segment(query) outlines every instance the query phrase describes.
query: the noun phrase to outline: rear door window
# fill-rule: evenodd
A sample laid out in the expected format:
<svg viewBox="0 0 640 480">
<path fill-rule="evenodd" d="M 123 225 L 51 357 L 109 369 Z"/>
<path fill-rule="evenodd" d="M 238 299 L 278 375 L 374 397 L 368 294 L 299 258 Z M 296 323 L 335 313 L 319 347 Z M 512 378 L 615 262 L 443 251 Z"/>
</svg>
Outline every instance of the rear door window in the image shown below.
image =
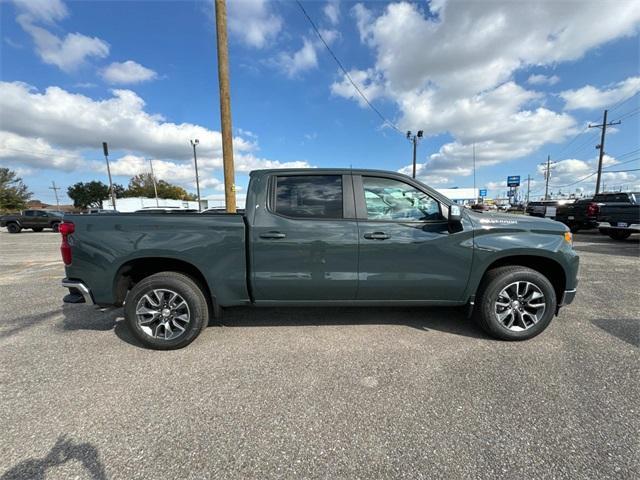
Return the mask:
<svg viewBox="0 0 640 480">
<path fill-rule="evenodd" d="M 299 176 L 280 176 L 276 177 L 275 206 L 275 212 L 288 217 L 301 218 L 314 218 L 337 219 L 343 218 L 343 188 L 341 175 L 303 175 Z"/>
</svg>

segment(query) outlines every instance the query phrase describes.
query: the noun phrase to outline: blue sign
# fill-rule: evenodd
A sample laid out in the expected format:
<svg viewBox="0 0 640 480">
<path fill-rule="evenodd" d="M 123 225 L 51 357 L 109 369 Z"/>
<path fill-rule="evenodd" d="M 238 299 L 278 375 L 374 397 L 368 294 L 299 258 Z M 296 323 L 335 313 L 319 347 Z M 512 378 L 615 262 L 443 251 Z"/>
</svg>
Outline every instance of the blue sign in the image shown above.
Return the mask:
<svg viewBox="0 0 640 480">
<path fill-rule="evenodd" d="M 508 176 L 507 179 L 507 186 L 510 187 L 518 187 L 520 184 L 520 176 Z"/>
<path fill-rule="evenodd" d="M 486 197 L 487 195 L 487 189 L 480 189 L 479 192 L 480 197 Z"/>
<path fill-rule="evenodd" d="M 508 198 L 509 197 L 513 197 L 515 193 L 513 190 L 509 190 L 507 193 Z"/>
</svg>

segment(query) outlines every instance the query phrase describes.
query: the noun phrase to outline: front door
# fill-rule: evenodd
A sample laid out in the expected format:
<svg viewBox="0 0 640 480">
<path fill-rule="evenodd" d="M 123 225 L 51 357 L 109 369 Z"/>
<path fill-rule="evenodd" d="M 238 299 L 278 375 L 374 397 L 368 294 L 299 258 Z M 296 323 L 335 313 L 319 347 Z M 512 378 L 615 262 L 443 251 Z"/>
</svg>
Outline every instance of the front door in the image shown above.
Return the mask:
<svg viewBox="0 0 640 480">
<path fill-rule="evenodd" d="M 269 201 L 266 206 L 258 206 L 253 223 L 250 229 L 252 281 L 253 295 L 256 301 L 305 301 L 354 300 L 356 295 L 357 275 L 358 230 L 353 203 L 353 189 L 350 175 L 323 174 L 272 175 L 267 183 Z"/>
<path fill-rule="evenodd" d="M 357 298 L 363 300 L 439 301 L 446 300 L 461 300 L 469 276 L 472 259 L 472 231 L 468 228 L 456 233 L 449 233 L 445 209 L 446 205 L 437 200 L 417 184 L 410 184 L 401 178 L 381 176 L 354 176 L 359 236 L 359 284 Z"/>
</svg>

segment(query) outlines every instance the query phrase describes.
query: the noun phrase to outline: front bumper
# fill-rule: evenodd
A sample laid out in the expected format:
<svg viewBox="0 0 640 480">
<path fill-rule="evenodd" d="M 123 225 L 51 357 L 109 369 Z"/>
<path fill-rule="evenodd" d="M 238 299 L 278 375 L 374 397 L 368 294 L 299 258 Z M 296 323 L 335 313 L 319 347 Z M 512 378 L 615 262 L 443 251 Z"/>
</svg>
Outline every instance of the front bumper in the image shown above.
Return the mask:
<svg viewBox="0 0 640 480">
<path fill-rule="evenodd" d="M 70 292 L 70 295 L 64 297 L 64 303 L 84 303 L 88 304 L 93 305 L 95 304 L 91 292 L 87 286 L 80 281 L 76 280 L 71 280 L 66 278 L 61 281 L 63 287 L 68 288 Z M 74 301 L 74 298 L 78 295 L 80 295 L 84 301 Z"/>
</svg>

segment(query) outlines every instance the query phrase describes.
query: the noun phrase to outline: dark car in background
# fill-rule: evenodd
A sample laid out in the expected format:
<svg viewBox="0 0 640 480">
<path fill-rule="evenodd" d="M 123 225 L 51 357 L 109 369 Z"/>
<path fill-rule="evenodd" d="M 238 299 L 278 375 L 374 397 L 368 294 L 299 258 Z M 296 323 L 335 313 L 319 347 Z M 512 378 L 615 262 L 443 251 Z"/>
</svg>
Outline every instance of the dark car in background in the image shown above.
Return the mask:
<svg viewBox="0 0 640 480">
<path fill-rule="evenodd" d="M 640 192 L 632 192 L 628 193 L 620 194 L 615 198 L 622 201 L 607 203 L 603 204 L 600 208 L 597 220 L 597 225 L 600 232 L 609 236 L 615 240 L 624 240 L 634 233 L 640 233 Z"/>
<path fill-rule="evenodd" d="M 0 227 L 6 227 L 9 233 L 19 233 L 24 229 L 31 229 L 35 232 L 40 232 L 47 228 L 57 232 L 59 226 L 63 219 L 63 213 L 57 211 L 31 210 L 25 210 L 18 214 L 7 215 L 0 217 Z"/>
<path fill-rule="evenodd" d="M 563 223 L 569 227 L 573 233 L 583 230 L 593 229 L 598 228 L 599 219 L 602 207 L 610 205 L 627 205 L 636 203 L 639 193 L 627 192 L 607 192 L 596 195 L 591 198 L 587 198 L 579 199 L 574 202 L 560 205 L 556 208 L 555 220 Z"/>
<path fill-rule="evenodd" d="M 548 200 L 532 201 L 527 204 L 525 211 L 527 215 L 543 218 L 547 217 L 550 218 L 555 219 L 557 210 L 558 208 L 573 202 L 573 199 L 566 200 L 562 199 L 560 200 L 556 199 L 554 200 Z"/>
</svg>

